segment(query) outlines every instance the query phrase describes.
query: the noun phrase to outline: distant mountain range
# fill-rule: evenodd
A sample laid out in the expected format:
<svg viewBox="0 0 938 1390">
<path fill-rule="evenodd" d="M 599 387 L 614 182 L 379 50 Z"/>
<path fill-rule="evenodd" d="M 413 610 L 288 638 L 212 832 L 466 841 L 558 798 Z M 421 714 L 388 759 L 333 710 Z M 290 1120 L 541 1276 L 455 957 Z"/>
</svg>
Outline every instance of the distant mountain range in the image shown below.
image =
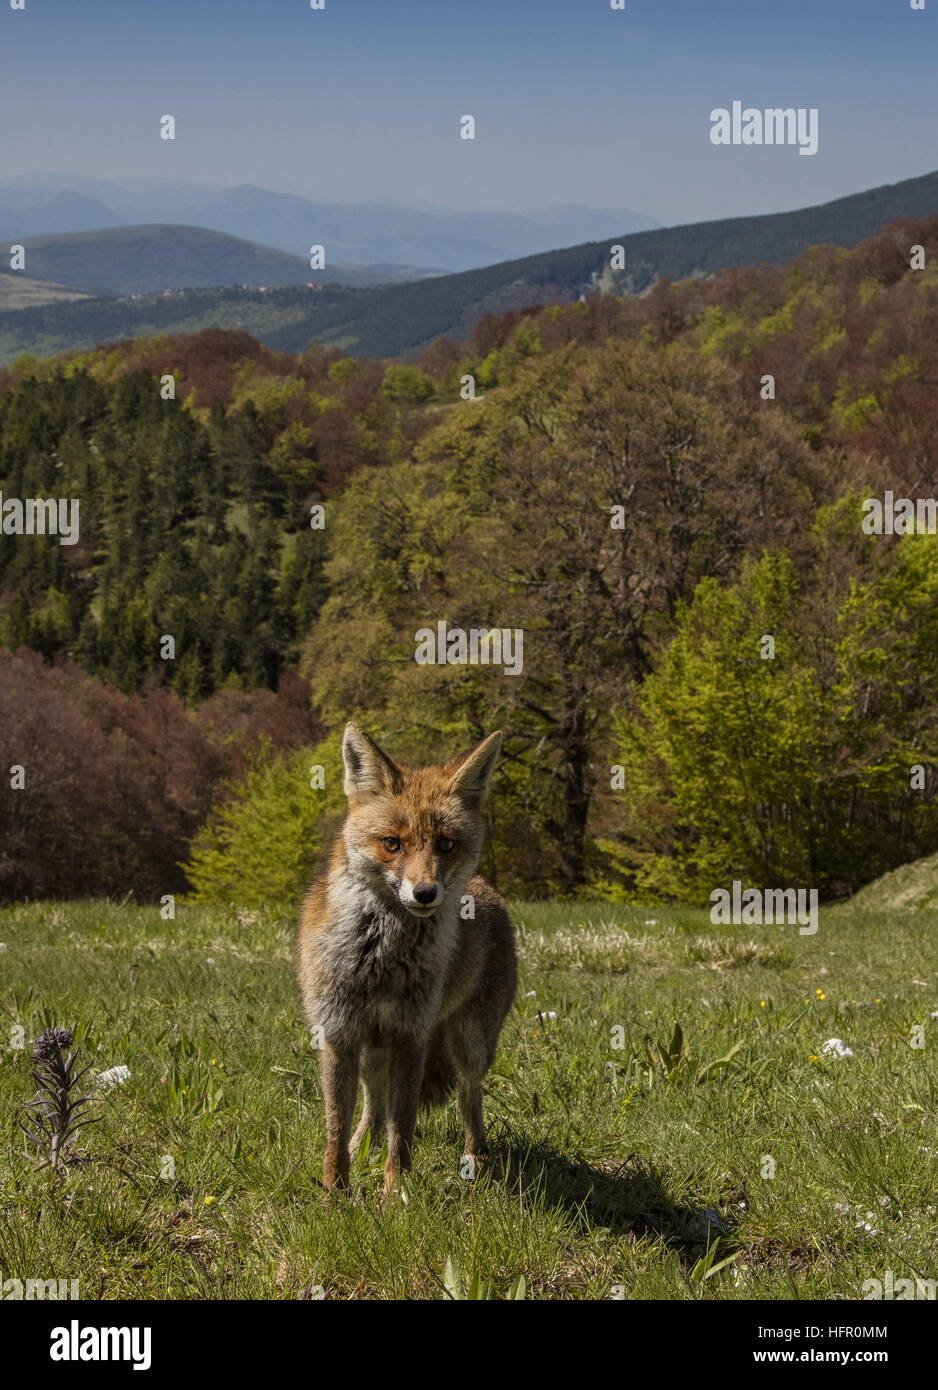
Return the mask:
<svg viewBox="0 0 938 1390">
<path fill-rule="evenodd" d="M 134 225 L 171 224 L 216 230 L 308 259 L 310 245 L 323 244 L 330 265 L 426 267 L 446 272 L 467 269 L 600 237 L 656 227 L 655 219 L 621 208 L 593 209 L 570 205 L 522 213 L 456 212 L 442 208 L 415 208 L 382 203 L 346 205 L 314 200 L 250 185 L 213 189 L 185 182 L 140 179 L 112 180 L 49 175 L 0 178 L 0 240 L 14 240 Z"/>
<path fill-rule="evenodd" d="M 938 217 L 938 172 L 923 176 L 793 212 L 708 222 L 625 235 L 464 272 L 369 289 L 328 286 L 319 290 L 292 287 L 272 288 L 266 293 L 248 289 L 193 289 L 173 296 L 147 295 L 138 299 L 93 299 L 0 313 L 0 361 L 8 361 L 21 350 L 46 355 L 118 339 L 215 327 L 242 329 L 280 351 L 301 351 L 313 341 L 333 345 L 352 355 L 394 356 L 412 354 L 441 333 L 464 336 L 482 315 L 553 302 L 566 302 L 602 289 L 616 293 L 642 293 L 658 279 L 713 275 L 726 267 L 788 262 L 812 244 L 826 243 L 851 248 L 897 218 Z M 625 268 L 610 268 L 610 244 L 622 243 Z"/>
</svg>

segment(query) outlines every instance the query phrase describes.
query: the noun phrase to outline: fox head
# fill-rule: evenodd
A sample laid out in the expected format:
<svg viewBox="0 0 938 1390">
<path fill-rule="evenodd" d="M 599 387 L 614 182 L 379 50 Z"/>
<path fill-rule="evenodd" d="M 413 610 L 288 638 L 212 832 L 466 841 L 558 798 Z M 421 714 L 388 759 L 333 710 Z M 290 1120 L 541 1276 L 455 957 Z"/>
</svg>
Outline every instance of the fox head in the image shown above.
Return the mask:
<svg viewBox="0 0 938 1390">
<path fill-rule="evenodd" d="M 501 733 L 493 733 L 470 751 L 441 766 L 410 768 L 398 765 L 358 726 L 349 722 L 343 736 L 344 788 L 350 808 L 342 833 L 350 866 L 382 894 L 402 904 L 414 917 L 425 918 L 436 912 L 449 894 L 460 893 L 477 866 L 484 838 L 484 809 L 489 783 L 501 743 Z"/>
</svg>

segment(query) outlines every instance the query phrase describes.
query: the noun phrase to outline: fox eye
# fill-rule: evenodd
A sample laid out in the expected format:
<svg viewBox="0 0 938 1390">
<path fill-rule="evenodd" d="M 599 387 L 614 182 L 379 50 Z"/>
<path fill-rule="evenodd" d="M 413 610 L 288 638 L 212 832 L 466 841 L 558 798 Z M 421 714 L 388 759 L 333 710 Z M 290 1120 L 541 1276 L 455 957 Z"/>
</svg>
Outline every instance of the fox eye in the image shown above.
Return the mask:
<svg viewBox="0 0 938 1390">
<path fill-rule="evenodd" d="M 401 842 L 399 838 L 390 836 L 382 838 L 380 842 L 387 851 L 395 854 L 399 852 L 401 848 Z"/>
<path fill-rule="evenodd" d="M 449 853 L 456 847 L 456 841 L 451 838 L 443 836 L 438 839 L 437 846 L 441 853 Z"/>
</svg>

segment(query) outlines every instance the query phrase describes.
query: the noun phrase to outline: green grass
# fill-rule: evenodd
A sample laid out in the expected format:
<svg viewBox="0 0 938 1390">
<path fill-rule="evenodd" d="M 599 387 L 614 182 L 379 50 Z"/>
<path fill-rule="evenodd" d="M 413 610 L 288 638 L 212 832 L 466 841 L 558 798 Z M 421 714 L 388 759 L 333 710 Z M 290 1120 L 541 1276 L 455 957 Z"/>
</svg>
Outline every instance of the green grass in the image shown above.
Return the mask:
<svg viewBox="0 0 938 1390">
<path fill-rule="evenodd" d="M 162 921 L 157 909 L 103 903 L 17 905 L 0 912 L 0 1107 L 5 1116 L 33 1096 L 28 1045 L 45 1026 L 69 1026 L 94 1071 L 127 1064 L 131 1079 L 93 1102 L 101 1122 L 84 1129 L 65 1171 L 38 1170 L 28 1141 L 10 1119 L 0 1138 L 0 1278 L 78 1278 L 82 1298 L 287 1298 L 324 1294 L 333 1299 L 444 1299 L 463 1287 L 473 1296 L 549 1299 L 719 1299 L 859 1297 L 868 1278 L 935 1278 L 936 1139 L 937 912 L 890 915 L 839 910 L 823 915 L 816 937 L 800 937 L 795 927 L 714 928 L 704 912 L 584 905 L 517 905 L 522 967 L 519 994 L 487 1085 L 486 1110 L 494 1153 L 473 1182 L 460 1176 L 461 1136 L 453 1103 L 420 1120 L 414 1171 L 397 1203 L 380 1200 L 380 1154 L 360 1156 L 351 1196 L 325 1200 L 320 1186 L 323 1128 L 317 1064 L 299 1010 L 290 970 L 291 915 L 179 907 L 176 921 Z M 842 1037 L 853 1057 L 822 1055 L 822 1044 Z M 924 1025 L 925 1048 L 909 1046 L 916 1025 Z"/>
</svg>

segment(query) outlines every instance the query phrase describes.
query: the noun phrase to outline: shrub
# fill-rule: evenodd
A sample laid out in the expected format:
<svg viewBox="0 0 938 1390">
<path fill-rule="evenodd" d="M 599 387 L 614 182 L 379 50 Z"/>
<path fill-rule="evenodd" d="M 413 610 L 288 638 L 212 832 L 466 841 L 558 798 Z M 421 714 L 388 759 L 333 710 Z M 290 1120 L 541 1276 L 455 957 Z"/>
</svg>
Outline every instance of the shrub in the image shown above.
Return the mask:
<svg viewBox="0 0 938 1390">
<path fill-rule="evenodd" d="M 333 741 L 300 750 L 285 757 L 273 757 L 268 743 L 259 745 L 246 777 L 219 804 L 194 839 L 186 873 L 193 886 L 195 901 L 210 903 L 231 903 L 250 908 L 299 898 L 308 885 L 318 858 L 327 846 L 342 806 L 342 774 L 338 743 Z"/>
</svg>

